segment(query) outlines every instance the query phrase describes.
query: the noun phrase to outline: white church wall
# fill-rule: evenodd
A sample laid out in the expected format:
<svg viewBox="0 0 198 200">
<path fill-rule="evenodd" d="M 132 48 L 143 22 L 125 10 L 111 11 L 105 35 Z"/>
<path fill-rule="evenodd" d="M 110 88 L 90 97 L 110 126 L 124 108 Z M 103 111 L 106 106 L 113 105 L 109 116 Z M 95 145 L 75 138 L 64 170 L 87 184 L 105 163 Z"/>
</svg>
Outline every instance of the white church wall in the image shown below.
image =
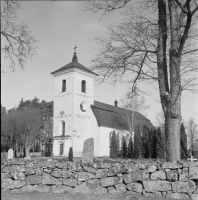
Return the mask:
<svg viewBox="0 0 198 200">
<path fill-rule="evenodd" d="M 94 139 L 94 157 L 99 157 L 100 155 L 100 127 L 99 129 L 98 123 L 95 116 L 93 112 L 92 113 L 92 129 L 91 133 L 92 131 L 92 136 Z"/>
<path fill-rule="evenodd" d="M 73 90 L 73 86 L 72 81 L 74 77 L 75 76 L 71 73 L 64 74 L 64 73 L 60 75 L 54 77 L 54 92 L 55 96 L 60 94 L 61 92 L 62 94 L 62 80 L 66 80 L 66 92 L 69 92 L 67 91 L 71 92 Z"/>
<path fill-rule="evenodd" d="M 93 104 L 93 99 L 94 91 L 93 84 L 94 86 L 94 81 L 93 77 L 91 77 L 88 75 L 83 73 L 79 72 L 74 72 L 73 87 L 73 114 L 74 120 L 73 120 L 71 137 L 73 138 L 73 148 L 74 156 L 79 157 L 81 157 L 83 149 L 84 141 L 91 137 L 92 137 L 91 127 L 92 125 L 92 115 L 91 104 Z M 85 93 L 81 91 L 81 87 L 83 79 L 84 80 L 86 81 L 86 91 Z M 82 104 L 83 106 L 83 111 L 82 108 Z"/>
<path fill-rule="evenodd" d="M 91 96 L 94 92 L 94 82 L 93 84 L 94 78 L 92 76 L 88 76 L 88 75 L 80 71 L 76 71 L 78 72 L 74 72 L 73 88 L 73 91 L 76 92 L 81 92 L 81 84 L 82 80 L 85 80 L 86 82 L 86 92 L 83 94 L 88 94 L 88 95 L 90 94 Z M 93 96 L 92 96 L 92 100 L 93 100 Z"/>
<path fill-rule="evenodd" d="M 65 156 L 68 157 L 69 155 L 69 151 L 70 147 L 74 146 L 73 145 L 73 142 L 71 138 L 63 140 L 59 140 L 57 139 L 53 141 L 53 155 L 56 156 L 60 156 L 60 149 L 60 144 L 63 144 L 63 154 L 61 156 Z"/>
<path fill-rule="evenodd" d="M 73 146 L 73 142 L 71 138 L 67 138 L 69 139 L 65 139 L 64 144 L 64 155 L 67 157 L 69 157 L 69 151 L 72 146 Z"/>
<path fill-rule="evenodd" d="M 53 143 L 53 156 L 59 156 L 59 152 L 60 148 L 59 150 L 60 145 L 59 147 L 59 141 L 58 140 L 54 140 Z"/>
<path fill-rule="evenodd" d="M 82 155 L 84 141 L 92 136 L 92 111 L 90 106 L 94 101 L 93 97 L 94 95 L 94 79 L 95 75 L 92 75 L 86 72 L 73 68 L 75 69 L 70 69 L 64 72 L 64 71 L 59 73 L 54 76 L 54 83 L 55 87 L 54 96 L 54 107 L 53 130 L 53 136 L 58 136 L 62 135 L 62 128 L 61 121 L 65 121 L 65 135 L 71 136 L 73 145 L 73 153 L 74 157 L 81 157 Z M 86 91 L 85 93 L 81 91 L 82 80 L 86 81 Z M 68 154 L 68 149 L 71 146 L 65 142 L 64 149 L 64 154 Z M 66 79 L 66 91 L 62 93 L 62 81 Z M 58 145 L 54 143 L 56 151 L 60 151 L 58 149 Z M 81 104 L 83 104 L 83 110 L 81 105 Z M 60 153 L 57 152 L 56 155 Z"/>
<path fill-rule="evenodd" d="M 93 102 L 93 78 L 87 77 L 89 76 L 84 76 L 83 74 L 75 73 L 73 83 L 73 97 L 74 95 L 73 102 L 73 112 L 74 116 L 73 127 L 78 135 L 83 138 L 85 139 L 91 137 L 91 116 L 92 118 L 91 112 L 92 112 L 90 107 Z M 86 82 L 86 93 L 81 92 L 81 84 L 82 80 L 85 80 Z M 86 109 L 84 112 L 82 111 L 80 106 L 81 104 L 85 105 Z"/>
<path fill-rule="evenodd" d="M 71 131 L 73 118 L 72 113 L 72 106 L 73 102 L 72 89 L 73 88 L 72 83 L 73 78 L 74 78 L 72 74 L 64 74 L 66 75 L 62 75 L 54 77 L 54 83 L 55 87 L 54 94 L 54 108 L 53 131 L 53 136 L 57 136 L 62 134 L 61 127 L 61 121 L 65 121 L 65 135 L 69 135 Z M 62 80 L 66 80 L 66 91 L 64 92 L 62 92 Z"/>
<path fill-rule="evenodd" d="M 110 147 L 109 149 L 110 145 L 109 146 L 110 142 L 109 144 L 110 140 L 109 142 L 110 135 L 110 132 L 114 131 L 113 130 L 112 128 L 101 127 L 99 128 L 100 130 L 100 154 L 101 158 L 103 156 L 109 156 L 110 154 Z"/>
</svg>

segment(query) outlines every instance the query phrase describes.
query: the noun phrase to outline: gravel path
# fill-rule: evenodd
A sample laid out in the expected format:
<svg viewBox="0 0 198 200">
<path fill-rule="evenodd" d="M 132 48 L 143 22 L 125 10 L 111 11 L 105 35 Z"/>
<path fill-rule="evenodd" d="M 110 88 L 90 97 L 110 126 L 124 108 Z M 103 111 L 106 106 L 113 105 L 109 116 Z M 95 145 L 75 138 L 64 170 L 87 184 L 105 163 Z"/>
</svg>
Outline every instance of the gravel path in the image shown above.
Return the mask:
<svg viewBox="0 0 198 200">
<path fill-rule="evenodd" d="M 64 193 L 60 194 L 48 193 L 35 192 L 23 193 L 14 193 L 6 192 L 2 191 L 1 195 L 1 199 L 4 200 L 172 200 L 170 199 L 159 197 L 150 197 L 146 196 L 134 195 L 125 194 L 121 195 L 105 194 L 106 195 L 98 194 L 100 195 L 92 194 L 86 194 L 74 193 L 76 194 L 70 193 Z"/>
</svg>

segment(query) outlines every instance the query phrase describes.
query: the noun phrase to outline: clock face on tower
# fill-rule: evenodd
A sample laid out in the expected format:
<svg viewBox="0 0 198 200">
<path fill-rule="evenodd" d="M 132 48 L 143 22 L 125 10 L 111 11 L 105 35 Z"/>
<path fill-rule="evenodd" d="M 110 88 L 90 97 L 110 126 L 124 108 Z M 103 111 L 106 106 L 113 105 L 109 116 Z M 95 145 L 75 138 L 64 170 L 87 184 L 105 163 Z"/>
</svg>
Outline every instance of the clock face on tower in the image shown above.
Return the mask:
<svg viewBox="0 0 198 200">
<path fill-rule="evenodd" d="M 86 112 L 87 111 L 87 107 L 88 107 L 86 102 L 82 102 L 80 105 L 80 108 L 82 112 Z"/>
</svg>

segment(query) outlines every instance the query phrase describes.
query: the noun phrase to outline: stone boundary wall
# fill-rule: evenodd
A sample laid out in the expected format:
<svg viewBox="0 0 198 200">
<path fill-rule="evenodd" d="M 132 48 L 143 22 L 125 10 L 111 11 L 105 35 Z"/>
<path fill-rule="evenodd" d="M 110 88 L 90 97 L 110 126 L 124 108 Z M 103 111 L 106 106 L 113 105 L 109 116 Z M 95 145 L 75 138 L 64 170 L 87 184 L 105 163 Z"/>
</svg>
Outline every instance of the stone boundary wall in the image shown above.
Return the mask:
<svg viewBox="0 0 198 200">
<path fill-rule="evenodd" d="M 198 162 L 176 162 L 172 163 L 164 162 L 154 162 L 150 163 L 146 162 L 139 162 L 139 163 L 128 161 L 113 164 L 109 163 L 81 163 L 50 161 L 39 162 L 31 160 L 29 161 L 18 161 L 12 160 L 1 163 L 1 187 L 3 191 L 18 192 L 32 192 L 30 191 L 61 193 L 66 192 L 96 193 L 100 194 L 105 193 L 114 193 L 119 194 L 123 193 L 132 194 L 141 194 L 147 196 L 155 196 L 166 197 L 176 199 L 189 199 L 198 200 Z"/>
</svg>

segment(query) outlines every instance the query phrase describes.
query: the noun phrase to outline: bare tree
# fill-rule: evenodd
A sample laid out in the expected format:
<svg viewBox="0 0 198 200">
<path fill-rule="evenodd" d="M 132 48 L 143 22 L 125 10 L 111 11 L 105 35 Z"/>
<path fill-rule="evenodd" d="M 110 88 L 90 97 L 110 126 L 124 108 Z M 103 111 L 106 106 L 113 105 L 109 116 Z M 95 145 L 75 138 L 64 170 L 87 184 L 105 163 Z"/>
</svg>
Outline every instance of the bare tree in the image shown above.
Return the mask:
<svg viewBox="0 0 198 200">
<path fill-rule="evenodd" d="M 20 9 L 21 11 L 20 1 L 6 0 L 1 2 L 1 36 L 6 39 L 6 44 L 0 48 L 6 58 L 10 60 L 10 67 L 14 72 L 17 64 L 20 68 L 24 69 L 26 63 L 28 58 L 32 58 L 36 53 L 37 48 L 36 44 L 38 41 L 35 37 L 30 35 L 30 31 L 28 25 L 23 22 L 19 24 L 18 25 L 16 21 L 18 17 L 17 14 Z"/>
<path fill-rule="evenodd" d="M 188 122 L 187 123 L 187 135 L 189 147 L 192 151 L 193 152 L 198 151 L 198 123 L 197 125 L 194 119 L 195 118 L 190 118 Z"/>
<path fill-rule="evenodd" d="M 7 138 L 7 145 L 15 151 L 13 152 L 16 152 L 17 144 L 21 142 L 23 139 L 22 135 L 21 134 L 24 128 L 24 124 L 22 120 L 19 116 L 17 111 L 16 108 L 15 108 L 8 110 L 8 111 L 3 118 L 1 123 L 3 131 L 2 132 L 4 137 Z"/>
<path fill-rule="evenodd" d="M 161 111 L 157 113 L 155 119 L 156 119 L 155 126 L 160 128 L 163 133 L 165 133 L 165 120 L 163 111 Z"/>
<path fill-rule="evenodd" d="M 126 113 L 127 121 L 129 129 L 130 135 L 132 138 L 133 141 L 134 139 L 134 134 L 135 128 L 137 124 L 136 125 L 137 117 L 137 111 L 145 116 L 147 115 L 147 110 L 149 107 L 149 105 L 146 105 L 146 102 L 144 96 L 140 96 L 136 94 L 127 93 L 121 100 L 121 107 L 123 107 L 125 109 Z"/>
<path fill-rule="evenodd" d="M 45 121 L 44 121 L 42 130 L 41 131 L 42 135 L 41 133 L 42 141 L 44 142 L 45 146 L 45 152 L 49 152 L 50 150 L 50 146 L 52 139 L 53 122 L 52 118 L 51 117 L 50 119 L 48 119 Z"/>
<path fill-rule="evenodd" d="M 23 132 L 21 133 L 24 141 L 25 147 L 25 151 L 27 157 L 29 155 L 29 151 L 31 146 L 34 142 L 34 141 L 41 132 L 43 125 L 43 117 L 42 113 L 39 109 L 28 107 L 18 112 L 19 114 L 19 118 L 21 118 L 24 124 Z"/>
<path fill-rule="evenodd" d="M 147 115 L 147 110 L 148 110 L 150 106 L 146 104 L 146 101 L 144 96 L 142 95 L 132 95 L 128 96 L 129 93 L 128 93 L 120 100 L 121 104 L 121 107 L 134 111 L 138 112 L 145 116 Z"/>
<path fill-rule="evenodd" d="M 131 4 L 129 0 L 112 0 L 110 1 L 89 1 L 85 9 L 96 12 L 99 10 L 104 10 L 104 15 L 116 9 L 126 7 L 123 20 L 108 27 L 108 35 L 104 38 L 99 36 L 94 40 L 99 44 L 98 53 L 93 61 L 92 69 L 97 71 L 101 76 L 101 81 L 108 79 L 112 80 L 112 83 L 119 82 L 128 82 L 131 86 L 131 93 L 135 92 L 142 91 L 138 84 L 143 81 L 149 83 L 158 82 L 162 108 L 165 118 L 166 148 L 168 161 L 180 160 L 180 137 L 181 115 L 181 92 L 186 89 L 195 91 L 198 77 L 196 73 L 198 70 L 196 63 L 195 51 L 197 53 L 198 48 L 195 47 L 196 23 L 198 5 L 195 0 L 148 0 L 140 2 L 141 8 Z"/>
</svg>

